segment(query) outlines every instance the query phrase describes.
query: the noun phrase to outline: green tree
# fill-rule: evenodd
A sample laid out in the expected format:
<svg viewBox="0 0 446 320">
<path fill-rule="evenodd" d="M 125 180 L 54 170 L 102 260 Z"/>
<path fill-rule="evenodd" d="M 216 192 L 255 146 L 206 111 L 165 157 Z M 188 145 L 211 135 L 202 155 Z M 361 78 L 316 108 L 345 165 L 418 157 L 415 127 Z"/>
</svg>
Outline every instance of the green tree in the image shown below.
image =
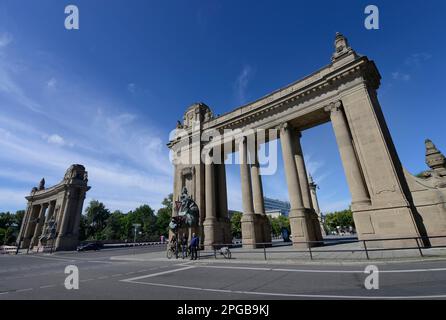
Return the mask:
<svg viewBox="0 0 446 320">
<path fill-rule="evenodd" d="M 162 203 L 163 207 L 158 210 L 157 215 L 157 229 L 159 234 L 161 235 L 168 236 L 169 226 L 170 220 L 171 222 L 171 217 L 173 205 L 173 194 L 169 194 L 167 198 L 164 199 Z"/>
<path fill-rule="evenodd" d="M 231 218 L 231 229 L 233 237 L 237 238 L 241 238 L 242 234 L 241 233 L 241 223 L 242 213 L 237 211 L 233 211 Z"/>
<path fill-rule="evenodd" d="M 333 231 L 337 230 L 337 227 L 344 228 L 355 227 L 353 216 L 351 209 L 351 208 L 326 214 L 325 217 L 325 224 L 327 228 L 331 231 Z"/>
<path fill-rule="evenodd" d="M 126 218 L 124 214 L 120 211 L 114 211 L 109 217 L 106 222 L 106 226 L 103 232 L 103 235 L 105 239 L 110 240 L 125 240 L 126 238 L 125 232 Z"/>
<path fill-rule="evenodd" d="M 87 232 L 86 233 L 87 239 L 102 240 L 104 239 L 104 235 L 102 233 L 106 227 L 106 223 L 110 215 L 109 211 L 104 204 L 96 200 L 92 200 L 89 205 L 86 209 L 86 228 Z"/>
<path fill-rule="evenodd" d="M 126 225 L 126 229 L 128 236 L 132 236 L 132 240 L 134 231 L 133 224 L 141 224 L 139 230 L 141 233 L 141 235 L 137 234 L 136 240 L 141 241 L 154 241 L 159 237 L 159 233 L 157 229 L 156 217 L 152 208 L 148 205 L 143 205 L 128 213 L 128 219 Z"/>
<path fill-rule="evenodd" d="M 21 226 L 21 224 L 25 211 L 21 210 L 14 214 L 9 212 L 4 212 L 0 213 L 0 245 L 11 245 L 15 243 Z"/>
<path fill-rule="evenodd" d="M 290 229 L 289 218 L 285 216 L 281 215 L 280 216 L 272 218 L 273 217 L 269 217 L 271 224 L 272 232 L 274 236 L 280 236 L 282 232 L 282 228 L 287 228 L 288 230 Z"/>
</svg>

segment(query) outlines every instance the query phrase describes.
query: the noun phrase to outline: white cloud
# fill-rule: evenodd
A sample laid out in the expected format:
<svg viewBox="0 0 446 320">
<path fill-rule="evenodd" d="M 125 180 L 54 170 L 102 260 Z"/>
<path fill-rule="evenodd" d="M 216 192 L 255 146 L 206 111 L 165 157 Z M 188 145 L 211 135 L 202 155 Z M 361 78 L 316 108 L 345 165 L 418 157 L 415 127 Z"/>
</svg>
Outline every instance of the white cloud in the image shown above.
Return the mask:
<svg viewBox="0 0 446 320">
<path fill-rule="evenodd" d="M 2 205 L 6 204 L 6 206 L 1 208 L 0 211 L 5 211 L 9 210 L 13 211 L 21 209 L 25 209 L 26 205 L 26 201 L 25 196 L 29 195 L 30 190 L 20 189 L 19 189 L 0 188 L 0 202 Z"/>
<path fill-rule="evenodd" d="M 13 40 L 13 38 L 11 34 L 7 33 L 1 33 L 0 36 L 0 48 L 8 46 Z"/>
<path fill-rule="evenodd" d="M 54 78 L 50 78 L 52 79 L 48 80 L 47 85 L 48 88 L 55 88 L 56 84 L 57 84 L 57 80 Z"/>
<path fill-rule="evenodd" d="M 5 106 L 0 117 L 0 166 L 9 170 L 0 170 L 0 187 L 8 189 L 10 185 L 18 185 L 29 191 L 44 175 L 48 186 L 58 183 L 62 178 L 65 171 L 71 164 L 78 163 L 83 164 L 89 172 L 89 181 L 92 188 L 86 196 L 102 201 L 112 210 L 119 209 L 127 211 L 143 204 L 150 204 L 154 209 L 161 207 L 161 202 L 172 190 L 172 167 L 168 158 L 168 152 L 162 130 L 147 122 L 141 115 L 127 112 L 129 106 L 124 107 L 117 104 L 112 94 L 97 92 L 81 86 L 60 87 L 49 99 L 39 94 L 42 86 L 42 71 L 25 65 L 21 68 L 13 68 L 14 62 L 9 56 L 7 60 L 0 61 L 0 105 Z M 72 83 L 73 79 L 67 78 L 66 73 L 57 73 L 57 68 L 51 67 L 51 75 L 46 77 L 45 85 L 50 87 L 63 83 Z M 7 208 L 22 208 L 26 203 L 21 195 L 16 202 L 5 200 L 0 203 L 0 210 Z M 31 115 L 19 108 L 23 106 L 34 111 Z M 26 70 L 26 88 L 22 82 Z M 60 146 L 74 146 L 77 148 L 60 148 Z M 8 194 L 15 193 L 11 188 Z"/>
<path fill-rule="evenodd" d="M 395 80 L 409 81 L 411 78 L 410 74 L 404 73 L 397 71 L 392 73 L 392 78 Z"/>
<path fill-rule="evenodd" d="M 136 87 L 135 83 L 130 83 L 127 85 L 127 89 L 130 93 L 134 94 L 136 91 Z"/>
<path fill-rule="evenodd" d="M 342 199 L 344 200 L 332 201 L 328 202 L 320 201 L 321 212 L 322 211 L 324 215 L 325 214 L 336 211 L 340 211 L 348 208 L 351 204 L 351 199 Z"/>
<path fill-rule="evenodd" d="M 248 86 L 252 73 L 252 69 L 249 65 L 245 65 L 240 73 L 237 78 L 235 84 L 235 91 L 236 97 L 239 103 L 242 104 L 246 103 L 246 90 Z"/>
<path fill-rule="evenodd" d="M 52 134 L 47 138 L 47 142 L 54 145 L 60 146 L 64 146 L 66 143 L 65 141 L 60 135 L 56 134 Z"/>
<path fill-rule="evenodd" d="M 421 53 L 415 53 L 413 54 L 405 60 L 405 64 L 412 67 L 419 67 L 421 66 L 423 62 L 430 60 L 432 57 L 433 56 L 429 53 L 423 52 Z"/>
</svg>

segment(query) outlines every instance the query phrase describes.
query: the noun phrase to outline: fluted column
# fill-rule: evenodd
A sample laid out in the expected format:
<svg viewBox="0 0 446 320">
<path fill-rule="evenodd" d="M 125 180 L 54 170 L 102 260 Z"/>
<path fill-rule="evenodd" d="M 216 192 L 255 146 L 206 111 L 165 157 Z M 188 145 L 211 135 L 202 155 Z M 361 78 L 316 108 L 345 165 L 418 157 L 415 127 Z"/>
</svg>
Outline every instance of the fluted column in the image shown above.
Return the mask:
<svg viewBox="0 0 446 320">
<path fill-rule="evenodd" d="M 320 227 L 321 231 L 321 235 L 326 235 L 325 229 L 323 225 L 322 216 L 322 214 L 319 205 L 317 196 L 317 192 L 316 190 L 318 186 L 317 185 L 313 180 L 313 179 L 310 174 L 309 177 L 309 182 L 311 198 L 313 205 L 315 211 L 318 217 Z"/>
<path fill-rule="evenodd" d="M 41 205 L 32 205 L 30 214 L 28 219 L 26 223 L 26 226 L 24 234 L 24 238 L 22 246 L 22 248 L 29 248 L 30 244 L 31 244 L 31 240 L 33 236 L 33 233 L 35 229 L 36 222 L 35 222 L 39 214 Z"/>
<path fill-rule="evenodd" d="M 19 234 L 16 241 L 18 246 L 22 239 L 23 240 L 25 233 L 28 222 L 29 219 L 32 212 L 32 206 L 31 202 L 28 202 L 27 209 L 24 216 L 22 220 L 22 223 L 20 229 Z"/>
<path fill-rule="evenodd" d="M 219 204 L 220 218 L 228 218 L 228 212 L 227 195 L 226 174 L 226 170 L 224 160 L 222 163 L 217 166 L 219 171 L 218 178 L 219 176 Z"/>
<path fill-rule="evenodd" d="M 215 194 L 215 169 L 213 163 L 206 163 L 205 166 L 205 209 L 206 211 L 205 220 L 203 224 L 205 237 L 204 242 L 205 247 L 209 249 L 213 247 L 212 246 L 216 241 L 215 235 L 216 231 L 217 219 L 216 215 Z"/>
<path fill-rule="evenodd" d="M 285 171 L 291 208 L 289 216 L 291 231 L 293 238 L 293 245 L 296 247 L 307 247 L 307 245 L 298 242 L 307 241 L 310 239 L 310 234 L 307 226 L 306 217 L 306 212 L 304 205 L 295 158 L 294 157 L 295 153 L 293 139 L 293 129 L 287 122 L 280 126 L 280 137 Z"/>
<path fill-rule="evenodd" d="M 354 147 L 353 142 L 341 101 L 336 101 L 338 102 L 332 103 L 325 108 L 326 111 L 330 112 L 330 117 L 337 142 L 339 150 L 352 198 L 352 205 L 359 204 L 366 204 L 370 203 L 370 197 L 368 193 Z"/>
<path fill-rule="evenodd" d="M 256 240 L 255 223 L 255 218 L 253 201 L 252 192 L 252 184 L 250 172 L 250 166 L 248 160 L 248 154 L 247 137 L 241 137 L 239 144 L 240 167 L 241 183 L 242 195 L 243 209 L 243 213 L 241 221 L 242 229 L 242 239 L 243 247 L 247 248 L 251 248 L 255 247 Z"/>
<path fill-rule="evenodd" d="M 260 167 L 258 157 L 258 153 L 259 145 L 250 152 L 251 160 L 251 176 L 253 196 L 253 201 L 254 211 L 256 215 L 255 226 L 256 233 L 257 237 L 256 242 L 259 243 L 267 243 L 271 242 L 271 229 L 270 225 L 269 220 L 265 213 L 264 203 L 263 188 L 262 179 L 260 173 Z"/>
<path fill-rule="evenodd" d="M 45 224 L 49 224 L 48 223 L 52 218 L 54 214 L 55 206 L 56 202 L 55 201 L 51 201 L 49 204 L 48 211 L 48 213 L 45 220 Z"/>
<path fill-rule="evenodd" d="M 33 237 L 31 243 L 32 246 L 37 246 L 39 241 L 39 236 L 40 238 L 43 228 L 43 226 L 45 222 L 45 214 L 47 207 L 48 209 L 48 204 L 46 203 L 44 204 L 42 204 L 36 224 Z"/>
<path fill-rule="evenodd" d="M 257 214 L 265 215 L 264 202 L 263 189 L 262 180 L 260 174 L 260 170 L 258 158 L 258 153 L 256 149 L 251 152 L 252 161 L 251 166 L 251 179 L 252 183 L 253 201 L 254 212 Z"/>
<path fill-rule="evenodd" d="M 303 203 L 305 208 L 313 209 L 313 205 L 312 205 L 310 193 L 306 167 L 300 141 L 302 135 L 300 131 L 296 131 L 295 139 L 293 139 L 295 150 L 295 158 L 296 166 L 299 178 L 299 183 L 301 188 Z"/>
<path fill-rule="evenodd" d="M 79 234 L 80 222 L 82 214 L 82 211 L 83 203 L 86 197 L 86 192 L 84 191 L 80 191 L 80 192 L 78 200 L 78 206 L 75 213 L 73 228 L 72 227 L 71 233 L 76 237 L 74 238 L 78 238 Z"/>
<path fill-rule="evenodd" d="M 301 145 L 300 141 L 301 137 L 300 131 L 298 131 L 295 140 L 294 138 L 295 152 L 295 159 L 302 193 L 303 201 L 305 208 L 308 209 L 307 215 L 308 217 L 307 222 L 310 235 L 310 240 L 315 241 L 322 241 L 323 239 L 322 234 L 320 229 L 319 218 L 315 212 L 311 196 L 306 167 Z"/>
</svg>

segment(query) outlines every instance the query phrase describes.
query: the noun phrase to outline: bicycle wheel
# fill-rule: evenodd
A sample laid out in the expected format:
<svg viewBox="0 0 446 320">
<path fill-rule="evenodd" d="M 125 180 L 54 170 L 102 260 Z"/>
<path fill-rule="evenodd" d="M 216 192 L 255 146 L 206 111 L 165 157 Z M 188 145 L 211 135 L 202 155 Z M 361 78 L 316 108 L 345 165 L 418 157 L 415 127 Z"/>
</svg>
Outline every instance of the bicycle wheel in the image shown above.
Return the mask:
<svg viewBox="0 0 446 320">
<path fill-rule="evenodd" d="M 167 258 L 170 259 L 171 259 L 173 255 L 173 251 L 170 249 L 168 249 L 167 252 Z"/>
<path fill-rule="evenodd" d="M 231 259 L 231 253 L 228 249 L 227 251 L 224 251 L 223 254 L 224 258 L 227 259 Z"/>
</svg>

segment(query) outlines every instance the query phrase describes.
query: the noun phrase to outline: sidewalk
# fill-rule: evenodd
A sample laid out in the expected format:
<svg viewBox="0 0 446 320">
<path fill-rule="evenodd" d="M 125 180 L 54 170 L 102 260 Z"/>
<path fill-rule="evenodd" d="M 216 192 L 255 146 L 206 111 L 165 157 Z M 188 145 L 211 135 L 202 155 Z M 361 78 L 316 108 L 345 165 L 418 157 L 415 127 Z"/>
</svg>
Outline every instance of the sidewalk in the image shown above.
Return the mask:
<svg viewBox="0 0 446 320">
<path fill-rule="evenodd" d="M 388 251 L 369 251 L 369 258 L 368 260 L 365 252 L 354 252 L 354 250 L 362 250 L 360 242 L 356 242 L 311 248 L 312 256 L 311 260 L 309 251 L 299 252 L 291 246 L 281 246 L 266 248 L 266 260 L 264 249 L 251 249 L 235 248 L 231 249 L 232 259 L 225 259 L 217 249 L 215 258 L 213 251 L 200 251 L 200 261 L 205 262 L 255 263 L 278 264 L 336 264 L 378 262 L 386 263 L 391 262 L 419 261 L 438 260 L 446 260 L 446 248 L 441 248 L 423 249 L 423 258 L 420 254 L 419 250 L 415 249 Z M 190 261 L 181 259 L 167 259 L 166 252 L 152 252 L 150 253 L 115 256 L 111 257 L 112 260 L 145 261 Z M 344 250 L 338 253 L 337 250 Z"/>
</svg>

